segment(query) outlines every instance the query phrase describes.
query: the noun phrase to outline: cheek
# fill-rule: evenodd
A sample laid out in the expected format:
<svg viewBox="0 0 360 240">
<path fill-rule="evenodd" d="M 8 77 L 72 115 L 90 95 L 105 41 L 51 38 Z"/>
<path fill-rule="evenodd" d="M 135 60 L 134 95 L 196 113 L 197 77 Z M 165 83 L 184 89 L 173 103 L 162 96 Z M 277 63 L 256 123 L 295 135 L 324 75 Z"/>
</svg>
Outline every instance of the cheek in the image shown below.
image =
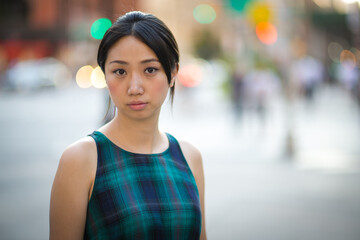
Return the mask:
<svg viewBox="0 0 360 240">
<path fill-rule="evenodd" d="M 155 87 L 155 91 L 159 92 L 163 92 L 167 91 L 168 88 L 167 85 L 163 84 L 157 84 Z"/>
<path fill-rule="evenodd" d="M 167 79 L 164 80 L 163 78 L 162 80 L 158 81 L 154 84 L 154 90 L 158 92 L 167 92 L 168 88 L 169 90 L 169 85 Z"/>
<path fill-rule="evenodd" d="M 110 93 L 112 93 L 117 92 L 119 87 L 118 84 L 117 84 L 113 81 L 109 80 L 111 81 L 107 81 L 107 86 Z"/>
<path fill-rule="evenodd" d="M 111 92 L 115 91 L 116 87 L 113 83 L 109 82 L 107 82 L 107 86 L 110 92 Z"/>
<path fill-rule="evenodd" d="M 109 94 L 111 98 L 114 103 L 120 100 L 120 99 L 123 94 L 120 93 L 119 90 L 120 92 L 120 87 L 116 84 L 112 82 L 108 82 L 107 85 Z"/>
<path fill-rule="evenodd" d="M 108 90 L 110 93 L 116 91 L 118 87 L 117 86 L 116 82 L 111 72 L 106 72 L 105 74 L 105 78 Z"/>
</svg>

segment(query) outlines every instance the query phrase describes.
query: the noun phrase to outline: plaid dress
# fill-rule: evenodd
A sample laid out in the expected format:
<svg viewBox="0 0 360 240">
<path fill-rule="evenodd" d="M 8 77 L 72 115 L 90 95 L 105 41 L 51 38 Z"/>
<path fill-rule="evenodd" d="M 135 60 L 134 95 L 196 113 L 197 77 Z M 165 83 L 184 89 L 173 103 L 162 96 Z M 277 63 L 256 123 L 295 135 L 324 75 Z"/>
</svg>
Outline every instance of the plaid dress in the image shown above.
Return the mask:
<svg viewBox="0 0 360 240">
<path fill-rule="evenodd" d="M 94 138 L 97 146 L 98 158 L 96 175 L 92 195 L 89 201 L 88 205 L 84 239 L 195 239 L 199 239 L 201 230 L 201 215 L 199 195 L 194 177 L 184 157 L 177 140 L 168 133 L 169 148 L 162 153 L 154 154 L 144 154 L 132 153 L 120 148 L 112 142 L 101 132 L 95 131 L 90 136 Z"/>
</svg>

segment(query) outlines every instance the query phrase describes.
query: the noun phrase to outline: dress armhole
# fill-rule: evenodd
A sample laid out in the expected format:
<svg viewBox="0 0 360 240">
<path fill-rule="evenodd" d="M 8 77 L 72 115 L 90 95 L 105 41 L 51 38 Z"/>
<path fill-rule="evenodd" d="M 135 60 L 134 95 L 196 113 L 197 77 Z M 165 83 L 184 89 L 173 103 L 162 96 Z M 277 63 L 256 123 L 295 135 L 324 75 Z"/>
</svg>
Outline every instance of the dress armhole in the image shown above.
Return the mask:
<svg viewBox="0 0 360 240">
<path fill-rule="evenodd" d="M 168 137 L 170 142 L 170 146 L 169 147 L 172 154 L 176 154 L 175 155 L 180 157 L 188 169 L 191 176 L 196 186 L 197 193 L 199 194 L 199 193 L 196 182 L 195 176 L 186 158 L 182 148 L 178 140 L 170 134 L 168 133 L 166 133 Z"/>
<path fill-rule="evenodd" d="M 95 185 L 96 185 L 96 181 L 98 173 L 99 157 L 100 148 L 97 137 L 95 134 L 96 133 L 94 133 L 87 135 L 90 137 L 91 137 L 95 144 L 96 148 L 96 169 L 94 179 L 89 190 L 88 201 L 89 202 L 91 201 L 93 194 L 92 195 Z"/>
</svg>

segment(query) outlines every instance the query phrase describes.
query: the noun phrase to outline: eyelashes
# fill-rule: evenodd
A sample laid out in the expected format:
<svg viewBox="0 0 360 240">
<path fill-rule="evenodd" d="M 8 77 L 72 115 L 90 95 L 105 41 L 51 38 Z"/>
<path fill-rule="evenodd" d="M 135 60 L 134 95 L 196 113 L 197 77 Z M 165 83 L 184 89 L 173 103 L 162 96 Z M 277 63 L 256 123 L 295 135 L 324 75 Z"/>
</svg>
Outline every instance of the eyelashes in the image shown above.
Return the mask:
<svg viewBox="0 0 360 240">
<path fill-rule="evenodd" d="M 158 71 L 159 69 L 154 67 L 150 67 L 145 69 L 145 73 L 153 74 L 154 73 Z"/>
<path fill-rule="evenodd" d="M 155 74 L 159 69 L 160 68 L 153 67 L 149 67 L 145 69 L 144 72 L 144 73 L 148 74 L 152 75 L 150 74 Z M 115 74 L 121 76 L 125 76 L 126 74 L 126 70 L 122 69 L 117 69 L 112 72 Z"/>
<path fill-rule="evenodd" d="M 126 74 L 126 71 L 123 69 L 117 69 L 112 72 L 118 75 L 122 76 Z"/>
</svg>

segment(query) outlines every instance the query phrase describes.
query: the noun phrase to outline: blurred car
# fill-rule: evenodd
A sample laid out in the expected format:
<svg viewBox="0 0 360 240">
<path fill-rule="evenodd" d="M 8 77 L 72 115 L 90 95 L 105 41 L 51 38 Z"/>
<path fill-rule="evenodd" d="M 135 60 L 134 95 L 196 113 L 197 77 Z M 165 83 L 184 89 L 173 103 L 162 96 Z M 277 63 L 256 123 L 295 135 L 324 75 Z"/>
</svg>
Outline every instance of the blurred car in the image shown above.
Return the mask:
<svg viewBox="0 0 360 240">
<path fill-rule="evenodd" d="M 45 58 L 41 59 L 29 60 L 19 62 L 5 72 L 3 78 L 3 82 L 2 86 L 3 90 L 18 91 L 30 91 L 37 90 L 45 88 L 52 88 L 59 87 L 65 85 L 70 82 L 71 78 L 71 74 L 68 68 L 63 63 L 58 60 L 54 58 Z"/>
</svg>

